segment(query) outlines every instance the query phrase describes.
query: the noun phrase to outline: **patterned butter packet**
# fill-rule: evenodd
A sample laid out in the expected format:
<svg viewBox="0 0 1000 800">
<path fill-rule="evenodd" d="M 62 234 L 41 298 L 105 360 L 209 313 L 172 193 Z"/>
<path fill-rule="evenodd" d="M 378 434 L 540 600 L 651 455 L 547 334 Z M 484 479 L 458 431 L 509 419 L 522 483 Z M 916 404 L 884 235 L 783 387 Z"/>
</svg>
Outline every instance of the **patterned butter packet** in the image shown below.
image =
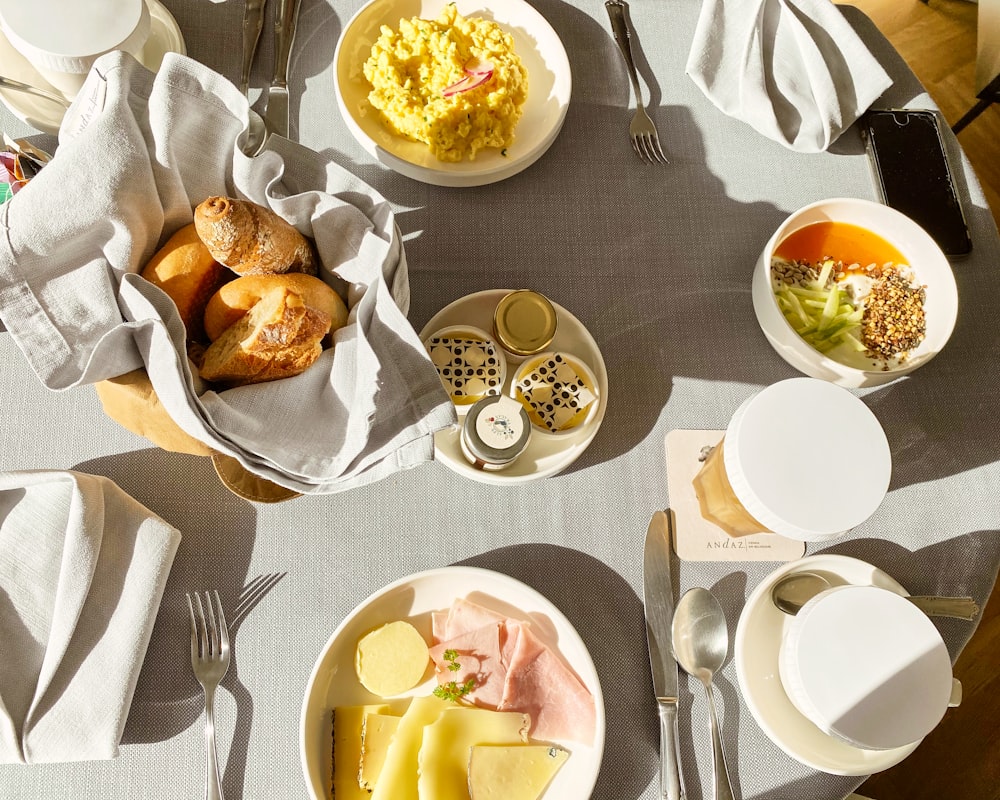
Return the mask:
<svg viewBox="0 0 1000 800">
<path fill-rule="evenodd" d="M 545 430 L 555 433 L 565 432 L 580 425 L 588 416 L 591 408 L 597 399 L 596 381 L 579 361 L 559 352 L 545 353 L 522 366 L 516 381 L 516 391 L 518 398 L 524 404 L 533 423 Z"/>
<path fill-rule="evenodd" d="M 449 395 L 454 403 L 461 405 L 470 405 L 486 396 L 500 394 L 506 375 L 506 364 L 496 345 L 490 341 L 468 332 L 462 333 L 457 332 L 432 335 L 426 342 L 428 352 Z"/>
</svg>

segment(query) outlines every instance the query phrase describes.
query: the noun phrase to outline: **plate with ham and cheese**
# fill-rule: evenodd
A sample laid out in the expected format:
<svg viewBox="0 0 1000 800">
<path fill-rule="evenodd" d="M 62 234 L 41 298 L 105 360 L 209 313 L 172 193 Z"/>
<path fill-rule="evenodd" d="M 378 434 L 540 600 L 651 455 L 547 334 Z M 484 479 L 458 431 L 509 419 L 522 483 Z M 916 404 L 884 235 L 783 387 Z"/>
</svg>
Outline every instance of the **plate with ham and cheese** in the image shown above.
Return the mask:
<svg viewBox="0 0 1000 800">
<path fill-rule="evenodd" d="M 390 584 L 364 601 L 343 620 L 322 650 L 308 682 L 301 715 L 300 748 L 305 781 L 313 800 L 384 800 L 492 800 L 543 800 L 589 798 L 596 783 L 604 747 L 605 721 L 602 692 L 594 664 L 581 638 L 563 614 L 539 592 L 506 575 L 474 567 L 447 567 L 414 574 Z M 421 676 L 400 685 L 399 677 L 406 673 Z"/>
</svg>

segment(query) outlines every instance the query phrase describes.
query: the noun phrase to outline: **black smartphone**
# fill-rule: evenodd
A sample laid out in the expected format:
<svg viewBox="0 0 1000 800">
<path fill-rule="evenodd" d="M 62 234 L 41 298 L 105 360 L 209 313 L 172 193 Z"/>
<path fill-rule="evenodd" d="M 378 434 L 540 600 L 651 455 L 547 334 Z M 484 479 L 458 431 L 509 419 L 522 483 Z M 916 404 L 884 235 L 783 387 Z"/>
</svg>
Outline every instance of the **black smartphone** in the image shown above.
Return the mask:
<svg viewBox="0 0 1000 800">
<path fill-rule="evenodd" d="M 874 109 L 866 112 L 861 121 L 861 132 L 873 169 L 881 201 L 905 214 L 922 226 L 950 258 L 968 255 L 973 247 L 964 213 L 955 186 L 953 176 L 940 132 L 940 117 L 936 112 L 927 110 Z"/>
</svg>

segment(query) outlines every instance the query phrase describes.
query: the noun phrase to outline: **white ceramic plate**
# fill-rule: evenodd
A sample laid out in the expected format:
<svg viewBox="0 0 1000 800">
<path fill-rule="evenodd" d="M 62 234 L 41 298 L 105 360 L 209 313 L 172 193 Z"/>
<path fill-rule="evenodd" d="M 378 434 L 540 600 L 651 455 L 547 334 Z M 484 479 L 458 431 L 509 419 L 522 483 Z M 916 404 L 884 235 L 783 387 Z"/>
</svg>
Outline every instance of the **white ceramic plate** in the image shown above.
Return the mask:
<svg viewBox="0 0 1000 800">
<path fill-rule="evenodd" d="M 788 573 L 800 571 L 820 572 L 835 584 L 874 585 L 905 596 L 909 593 L 885 572 L 865 562 L 845 556 L 819 554 L 788 563 L 771 574 L 750 595 L 741 615 L 735 635 L 734 657 L 740 686 L 750 711 L 766 735 L 790 757 L 819 771 L 839 775 L 867 775 L 884 770 L 900 762 L 916 749 L 919 742 L 889 750 L 867 750 L 851 746 L 823 732 L 796 709 L 785 692 L 781 682 L 778 665 L 780 644 L 792 618 L 777 609 L 770 600 L 770 591 L 775 582 Z"/>
<path fill-rule="evenodd" d="M 526 450 L 513 464 L 501 471 L 493 472 L 475 469 L 463 456 L 460 444 L 461 429 L 456 426 L 435 433 L 435 457 L 458 473 L 477 481 L 497 485 L 528 482 L 557 474 L 576 460 L 590 444 L 599 429 L 607 408 L 608 378 L 604 361 L 598 345 L 584 325 L 567 310 L 553 302 L 557 317 L 557 332 L 548 350 L 566 352 L 582 360 L 596 375 L 599 392 L 598 408 L 592 417 L 575 432 L 555 435 L 534 432 Z M 488 331 L 492 330 L 493 312 L 500 299 L 510 291 L 506 288 L 475 293 L 456 300 L 437 313 L 422 330 L 420 336 L 422 341 L 444 327 L 452 325 L 470 325 Z M 508 365 L 508 375 L 502 393 L 509 394 L 509 385 L 517 365 Z"/>
<path fill-rule="evenodd" d="M 186 53 L 186 45 L 175 19 L 165 6 L 157 0 L 147 0 L 151 17 L 150 35 L 142 51 L 141 63 L 153 72 L 157 71 L 166 52 Z M 66 109 L 57 103 L 25 93 L 8 89 L 0 91 L 0 100 L 18 118 L 40 131 L 54 135 L 58 133 Z M 59 94 L 59 92 L 44 79 L 27 59 L 11 45 L 6 36 L 0 30 L 0 75 Z"/>
<path fill-rule="evenodd" d="M 412 575 L 392 583 L 365 600 L 343 620 L 321 652 L 308 681 L 301 714 L 300 735 L 301 762 L 310 797 L 316 800 L 328 799 L 331 773 L 331 709 L 338 706 L 377 702 L 358 682 L 354 669 L 354 650 L 360 636 L 387 620 L 407 619 L 430 640 L 430 612 L 448 608 L 454 599 L 466 597 L 519 620 L 531 622 L 533 631 L 548 644 L 556 648 L 595 698 L 596 720 L 593 741 L 589 747 L 576 742 L 557 742 L 572 753 L 543 796 L 543 800 L 590 797 L 597 780 L 604 748 L 605 722 L 603 698 L 596 669 L 583 641 L 561 612 L 541 594 L 507 575 L 472 567 L 446 567 Z M 436 682 L 431 678 L 409 694 L 429 694 Z"/>
<path fill-rule="evenodd" d="M 350 131 L 369 154 L 394 171 L 416 180 L 435 185 L 458 187 L 484 185 L 505 179 L 527 168 L 545 153 L 560 131 L 568 108 L 571 92 L 571 73 L 568 58 L 560 39 L 545 19 L 524 0 L 455 0 L 459 14 L 494 20 L 513 36 L 515 49 L 528 73 L 528 94 L 523 115 L 515 128 L 515 140 L 504 156 L 494 148 L 480 152 L 474 160 L 453 164 L 439 161 L 425 145 L 393 134 L 381 123 L 378 113 L 368 105 L 367 97 L 371 88 L 361 71 L 383 24 L 397 30 L 400 19 L 416 17 L 435 19 L 449 0 L 371 0 L 348 22 L 335 50 L 335 83 L 338 105 Z"/>
</svg>

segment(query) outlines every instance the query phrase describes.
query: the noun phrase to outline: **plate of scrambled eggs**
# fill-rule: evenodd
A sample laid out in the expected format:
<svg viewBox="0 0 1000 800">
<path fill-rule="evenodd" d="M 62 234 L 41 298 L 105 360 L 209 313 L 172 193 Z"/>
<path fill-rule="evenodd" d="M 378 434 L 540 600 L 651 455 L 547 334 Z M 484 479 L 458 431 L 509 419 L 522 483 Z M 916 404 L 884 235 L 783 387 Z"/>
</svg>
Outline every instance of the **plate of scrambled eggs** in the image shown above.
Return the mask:
<svg viewBox="0 0 1000 800">
<path fill-rule="evenodd" d="M 334 53 L 337 103 L 352 134 L 373 157 L 393 170 L 418 181 L 443 186 L 478 186 L 502 180 L 522 171 L 542 156 L 558 135 L 568 109 L 571 92 L 571 72 L 566 52 L 550 24 L 531 6 L 521 0 L 371 0 L 348 23 Z"/>
</svg>

